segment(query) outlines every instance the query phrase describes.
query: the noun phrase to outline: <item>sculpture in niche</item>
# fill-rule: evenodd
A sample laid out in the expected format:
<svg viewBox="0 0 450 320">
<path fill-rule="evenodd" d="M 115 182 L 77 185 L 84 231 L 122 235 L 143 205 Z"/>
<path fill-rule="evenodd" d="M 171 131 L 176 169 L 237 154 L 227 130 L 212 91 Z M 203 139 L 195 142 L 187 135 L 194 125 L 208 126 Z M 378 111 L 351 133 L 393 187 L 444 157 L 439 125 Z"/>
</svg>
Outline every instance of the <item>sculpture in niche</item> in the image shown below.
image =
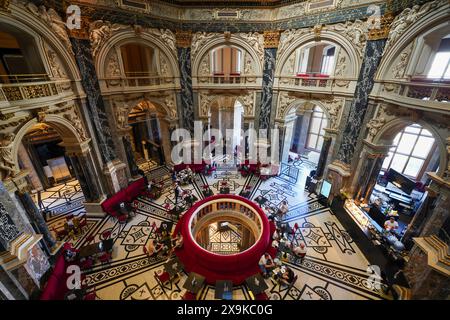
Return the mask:
<svg viewBox="0 0 450 320">
<path fill-rule="evenodd" d="M 242 102 L 244 109 L 244 113 L 246 116 L 250 116 L 254 115 L 254 110 L 253 106 L 254 104 L 253 93 L 250 93 L 246 95 L 239 98 Z"/>
<path fill-rule="evenodd" d="M 401 53 L 400 58 L 400 62 L 395 66 L 393 70 L 393 74 L 395 79 L 399 79 L 403 78 L 404 75 L 409 61 L 409 55 L 410 53 L 406 51 L 405 51 Z"/>
<path fill-rule="evenodd" d="M 91 23 L 89 29 L 90 29 L 89 33 L 91 35 L 89 36 L 91 43 L 92 53 L 94 57 L 102 45 L 112 34 L 114 32 L 127 27 L 117 24 L 112 24 L 109 22 L 105 22 L 101 20 L 98 20 Z"/>
<path fill-rule="evenodd" d="M 167 62 L 164 56 L 160 54 L 160 72 L 162 76 L 170 76 L 168 63 Z"/>
<path fill-rule="evenodd" d="M 32 13 L 45 21 L 51 28 L 55 33 L 57 37 L 61 40 L 66 48 L 71 52 L 72 46 L 68 35 L 66 31 L 66 25 L 65 23 L 58 14 L 53 8 L 46 9 L 46 7 L 42 5 L 38 7 L 30 2 L 26 4 L 26 8 Z"/>
<path fill-rule="evenodd" d="M 150 29 L 149 31 L 150 33 L 155 35 L 161 39 L 166 44 L 167 44 L 170 49 L 175 53 L 176 53 L 176 39 L 174 34 L 171 30 L 167 29 Z"/>
<path fill-rule="evenodd" d="M 446 2 L 445 0 L 434 0 L 436 1 L 428 2 L 421 6 L 415 5 L 411 8 L 407 8 L 402 11 L 394 20 L 391 25 L 390 30 L 388 41 L 385 48 L 384 53 L 389 48 L 396 42 L 409 26 L 432 9 Z"/>
<path fill-rule="evenodd" d="M 337 61 L 335 72 L 335 76 L 343 76 L 345 72 L 346 68 L 346 55 L 342 53 L 339 54 L 338 63 Z"/>
<path fill-rule="evenodd" d="M 200 114 L 203 116 L 208 116 L 209 112 L 209 106 L 211 102 L 215 97 L 206 93 L 200 93 Z"/>
<path fill-rule="evenodd" d="M 211 72 L 210 71 L 209 54 L 207 54 L 203 59 L 200 66 L 200 75 L 207 76 L 205 75 L 210 75 Z"/>
<path fill-rule="evenodd" d="M 120 129 L 126 129 L 128 126 L 128 106 L 124 104 L 120 105 L 119 104 L 118 102 L 114 102 L 115 110 L 116 110 L 116 114 L 117 128 Z"/>
<path fill-rule="evenodd" d="M 245 56 L 244 63 L 245 63 L 244 68 L 244 74 L 246 75 L 250 75 L 254 73 L 253 70 L 253 60 L 250 54 L 246 53 L 245 52 Z"/>
<path fill-rule="evenodd" d="M 1 181 L 12 176 L 13 178 L 18 172 L 15 166 L 13 159 L 12 150 L 15 134 L 13 133 L 3 134 L 0 138 L 0 175 Z"/>
<path fill-rule="evenodd" d="M 65 78 L 68 76 L 67 75 L 61 65 L 56 53 L 51 49 L 48 47 L 46 47 L 46 52 L 49 60 L 49 64 L 52 71 L 54 77 L 57 78 Z"/>
<path fill-rule="evenodd" d="M 80 137 L 82 141 L 85 141 L 87 139 L 84 131 L 83 126 L 79 117 L 76 115 L 69 113 L 68 114 L 64 114 L 64 118 L 66 118 L 73 126 L 76 130 Z"/>
</svg>

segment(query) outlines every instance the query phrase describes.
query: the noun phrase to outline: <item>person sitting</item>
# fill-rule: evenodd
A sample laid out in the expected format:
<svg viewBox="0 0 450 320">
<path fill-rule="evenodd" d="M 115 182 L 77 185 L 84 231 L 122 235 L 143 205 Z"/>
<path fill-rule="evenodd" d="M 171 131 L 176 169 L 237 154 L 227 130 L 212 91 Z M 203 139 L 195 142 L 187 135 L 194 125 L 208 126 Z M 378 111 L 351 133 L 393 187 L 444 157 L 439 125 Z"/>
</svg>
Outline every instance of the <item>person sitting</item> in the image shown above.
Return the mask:
<svg viewBox="0 0 450 320">
<path fill-rule="evenodd" d="M 394 216 L 392 216 L 388 219 L 390 220 L 385 221 L 384 225 L 384 229 L 388 232 L 395 233 L 399 226 L 398 222 L 396 221 Z"/>
<path fill-rule="evenodd" d="M 281 269 L 281 276 L 279 279 L 280 283 L 288 286 L 292 284 L 294 280 L 295 275 L 292 269 L 288 267 L 284 266 Z"/>
<path fill-rule="evenodd" d="M 283 219 L 287 213 L 289 209 L 288 206 L 287 201 L 282 201 L 281 205 L 280 206 L 278 212 L 279 217 L 280 215 L 280 219 Z"/>
<path fill-rule="evenodd" d="M 161 246 L 158 246 L 158 249 L 157 246 L 158 244 L 156 240 L 151 240 L 147 248 L 147 252 L 146 252 L 149 257 L 155 256 L 159 253 L 162 248 Z"/>
<path fill-rule="evenodd" d="M 292 251 L 296 257 L 300 258 L 300 263 L 303 263 L 303 261 L 307 251 L 305 244 L 302 241 L 299 245 L 292 248 Z"/>
<path fill-rule="evenodd" d="M 261 270 L 264 276 L 267 277 L 269 276 L 268 271 L 276 266 L 269 253 L 264 253 L 261 257 L 259 261 L 259 267 Z"/>
</svg>

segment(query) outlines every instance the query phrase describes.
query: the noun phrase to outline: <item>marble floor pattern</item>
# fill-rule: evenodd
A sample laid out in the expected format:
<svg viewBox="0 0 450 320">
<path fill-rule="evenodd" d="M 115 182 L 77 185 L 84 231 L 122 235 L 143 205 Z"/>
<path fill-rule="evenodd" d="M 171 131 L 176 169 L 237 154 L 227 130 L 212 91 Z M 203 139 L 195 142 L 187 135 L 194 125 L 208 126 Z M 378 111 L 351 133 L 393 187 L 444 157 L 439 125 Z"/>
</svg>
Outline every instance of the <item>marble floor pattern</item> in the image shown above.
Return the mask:
<svg viewBox="0 0 450 320">
<path fill-rule="evenodd" d="M 217 195 L 220 180 L 226 180 L 231 187 L 231 193 L 238 194 L 249 185 L 252 199 L 262 194 L 276 207 L 283 200 L 289 201 L 289 211 L 285 218 L 291 227 L 297 226 L 295 233 L 290 234 L 290 240 L 296 243 L 304 242 L 308 251 L 303 263 L 290 257 L 283 262 L 290 266 L 298 277 L 297 281 L 291 288 L 281 287 L 270 279 L 266 280 L 269 288 L 266 292 L 271 300 L 330 300 L 391 299 L 390 295 L 386 297 L 378 287 L 373 285 L 372 275 L 368 270 L 369 263 L 330 209 L 319 204 L 315 195 L 304 191 L 305 178 L 311 169 L 308 165 L 299 165 L 300 175 L 296 184 L 288 182 L 280 177 L 276 177 L 263 181 L 252 175 L 243 178 L 232 165 L 218 168 L 216 172 L 207 177 L 197 174 L 192 184 L 184 185 L 182 189 L 189 190 L 199 199 L 203 198 L 202 189 L 204 185 L 209 185 L 212 191 Z M 123 225 L 119 224 L 116 219 L 108 216 L 103 218 L 90 218 L 88 228 L 74 244 L 78 247 L 110 237 L 114 240 L 113 260 L 108 264 L 95 264 L 91 269 L 84 271 L 84 283 L 90 291 L 95 291 L 99 299 L 110 300 L 161 300 L 181 299 L 185 291 L 182 286 L 188 274 L 183 274 L 170 284 L 163 284 L 158 281 L 155 275 L 163 270 L 163 265 L 167 258 L 161 256 L 149 258 L 144 253 L 143 248 L 151 240 L 157 238 L 156 229 L 163 221 L 176 222 L 163 206 L 167 203 L 174 203 L 174 195 L 171 185 L 170 170 L 165 167 L 157 167 L 147 172 L 147 177 L 163 183 L 165 188 L 161 197 L 155 201 L 140 198 L 136 216 L 129 222 Z M 246 285 L 233 287 L 233 300 L 246 300 L 251 298 Z M 214 286 L 205 285 L 198 295 L 198 299 L 214 299 Z"/>
</svg>

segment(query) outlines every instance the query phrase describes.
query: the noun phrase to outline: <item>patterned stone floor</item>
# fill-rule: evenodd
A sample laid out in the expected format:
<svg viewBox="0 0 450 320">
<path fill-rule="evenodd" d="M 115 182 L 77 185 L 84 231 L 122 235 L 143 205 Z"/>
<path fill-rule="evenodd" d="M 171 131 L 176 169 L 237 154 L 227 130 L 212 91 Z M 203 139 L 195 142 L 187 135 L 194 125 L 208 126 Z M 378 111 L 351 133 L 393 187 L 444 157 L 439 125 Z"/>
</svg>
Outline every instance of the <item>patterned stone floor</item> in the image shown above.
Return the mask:
<svg viewBox="0 0 450 320">
<path fill-rule="evenodd" d="M 189 190 L 199 199 L 203 198 L 201 191 L 203 185 L 209 184 L 214 193 L 218 193 L 219 181 L 226 180 L 231 187 L 231 193 L 237 194 L 248 186 L 252 188 L 251 199 L 263 194 L 274 206 L 286 199 L 290 209 L 285 219 L 292 228 L 296 224 L 298 228 L 290 240 L 296 243 L 305 242 L 307 249 L 307 256 L 302 263 L 292 258 L 284 262 L 293 269 L 298 278 L 295 284 L 289 290 L 276 284 L 270 279 L 265 280 L 270 288 L 266 291 L 270 299 L 301 300 L 331 300 L 388 299 L 373 282 L 368 262 L 331 210 L 319 204 L 315 195 L 304 191 L 305 179 L 311 168 L 300 165 L 300 176 L 296 185 L 278 177 L 263 181 L 254 176 L 241 177 L 233 167 L 220 168 L 211 176 L 196 175 L 192 184 L 182 186 L 184 190 Z M 169 170 L 163 166 L 148 171 L 148 177 L 163 182 L 166 187 L 161 197 L 155 201 L 140 199 L 136 217 L 124 225 L 120 225 L 114 217 L 89 218 L 89 225 L 85 233 L 74 243 L 78 247 L 104 239 L 107 235 L 114 239 L 113 260 L 107 264 L 97 264 L 91 269 L 85 271 L 85 283 L 91 291 L 95 291 L 99 299 L 126 300 L 159 300 L 180 299 L 185 292 L 182 286 L 188 275 L 182 274 L 178 280 L 168 285 L 164 285 L 156 280 L 155 273 L 162 272 L 166 257 L 149 258 L 144 254 L 143 247 L 151 240 L 156 238 L 155 230 L 163 221 L 174 222 L 163 205 L 167 203 L 174 203 L 174 197 Z M 233 300 L 250 299 L 249 291 L 245 285 L 233 287 Z M 205 285 L 197 297 L 200 299 L 214 299 L 214 286 Z"/>
</svg>

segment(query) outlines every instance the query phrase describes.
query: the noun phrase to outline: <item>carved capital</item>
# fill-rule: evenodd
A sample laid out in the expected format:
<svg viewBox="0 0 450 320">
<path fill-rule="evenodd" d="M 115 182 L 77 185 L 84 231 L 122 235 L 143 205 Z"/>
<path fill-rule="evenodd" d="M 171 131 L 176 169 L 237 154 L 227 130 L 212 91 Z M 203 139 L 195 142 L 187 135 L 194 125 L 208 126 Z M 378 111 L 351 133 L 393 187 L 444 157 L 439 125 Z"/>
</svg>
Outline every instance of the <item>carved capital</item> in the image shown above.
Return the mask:
<svg viewBox="0 0 450 320">
<path fill-rule="evenodd" d="M 280 37 L 280 31 L 264 31 L 263 35 L 264 37 L 264 48 L 278 48 Z"/>
<path fill-rule="evenodd" d="M 176 46 L 179 47 L 184 48 L 188 48 L 191 46 L 192 36 L 192 32 L 190 31 L 177 30 L 175 35 L 176 41 Z"/>
<path fill-rule="evenodd" d="M 372 20 L 372 25 L 369 26 L 369 30 L 368 37 L 369 40 L 374 40 L 387 39 L 389 35 L 391 25 L 395 17 L 391 14 L 393 13 L 388 12 L 380 18 L 379 22 L 379 26 L 374 24 L 377 23 L 376 19 Z"/>
</svg>

